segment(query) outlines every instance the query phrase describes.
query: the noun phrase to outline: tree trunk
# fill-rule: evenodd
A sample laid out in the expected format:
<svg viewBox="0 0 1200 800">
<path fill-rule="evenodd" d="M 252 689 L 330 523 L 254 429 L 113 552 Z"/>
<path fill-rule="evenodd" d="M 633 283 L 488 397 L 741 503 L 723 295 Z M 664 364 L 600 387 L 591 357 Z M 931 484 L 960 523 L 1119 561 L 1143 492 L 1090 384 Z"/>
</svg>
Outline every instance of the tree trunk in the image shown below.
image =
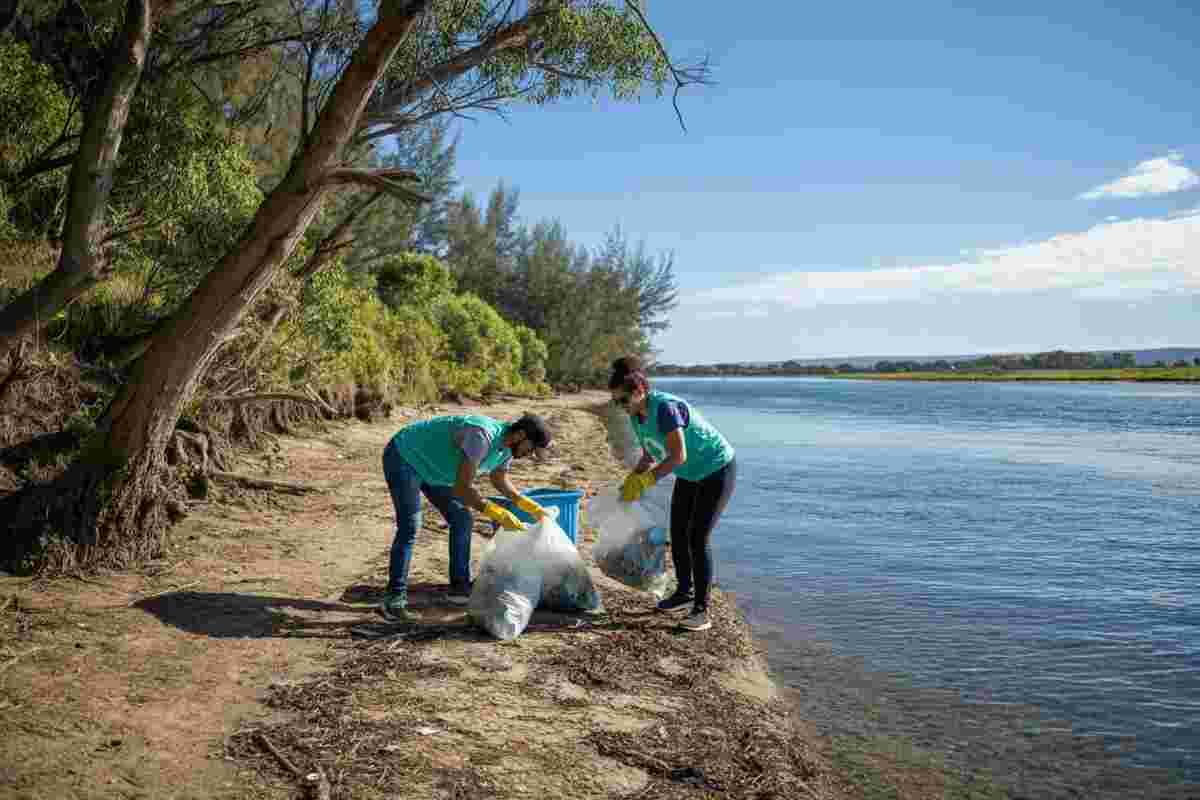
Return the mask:
<svg viewBox="0 0 1200 800">
<path fill-rule="evenodd" d="M 173 490 L 166 482 L 166 449 L 182 409 L 220 345 L 291 253 L 319 208 L 325 171 L 332 167 L 355 128 L 366 103 L 402 41 L 430 0 L 383 0 L 378 17 L 345 70 L 302 151 L 296 154 L 285 178 L 265 200 L 245 234 L 157 334 L 146 353 L 134 365 L 127 382 L 106 413 L 96 442 L 52 489 L 57 495 L 51 503 L 26 495 L 14 523 L 23 539 L 44 539 L 47 532 L 57 530 L 78 547 L 86 566 L 105 564 L 123 565 L 159 550 L 167 522 L 166 502 Z"/>
<path fill-rule="evenodd" d="M 142 74 L 152 26 L 150 0 L 128 0 L 123 27 L 114 36 L 110 52 L 108 69 L 109 79 L 104 94 L 88 116 L 69 180 L 69 205 L 63 233 L 63 245 L 55 271 L 0 310 L 0 358 L 39 326 L 104 277 L 109 265 L 103 242 L 106 231 L 106 211 L 119 149 L 131 102 Z"/>
</svg>

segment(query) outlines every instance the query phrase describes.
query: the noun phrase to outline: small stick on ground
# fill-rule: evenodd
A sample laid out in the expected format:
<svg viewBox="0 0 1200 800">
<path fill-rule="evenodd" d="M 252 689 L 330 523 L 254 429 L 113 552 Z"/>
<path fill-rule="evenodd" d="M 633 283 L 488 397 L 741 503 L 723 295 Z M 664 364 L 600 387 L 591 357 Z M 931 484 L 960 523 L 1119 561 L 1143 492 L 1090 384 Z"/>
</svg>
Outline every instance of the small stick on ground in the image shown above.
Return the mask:
<svg viewBox="0 0 1200 800">
<path fill-rule="evenodd" d="M 300 781 L 307 797 L 313 800 L 330 800 L 332 788 L 323 770 L 319 766 L 314 772 L 304 773 L 289 759 L 282 752 L 278 750 L 266 735 L 260 732 L 256 736 L 259 742 L 290 772 Z"/>
</svg>

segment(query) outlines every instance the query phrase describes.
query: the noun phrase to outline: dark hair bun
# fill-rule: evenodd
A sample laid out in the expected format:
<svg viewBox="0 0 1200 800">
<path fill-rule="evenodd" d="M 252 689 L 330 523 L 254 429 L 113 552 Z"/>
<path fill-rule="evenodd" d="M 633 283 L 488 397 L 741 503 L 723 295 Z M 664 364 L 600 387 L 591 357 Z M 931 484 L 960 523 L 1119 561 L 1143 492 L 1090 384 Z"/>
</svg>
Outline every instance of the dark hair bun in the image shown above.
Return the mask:
<svg viewBox="0 0 1200 800">
<path fill-rule="evenodd" d="M 613 363 L 612 367 L 615 374 L 625 375 L 642 369 L 642 364 L 640 359 L 636 356 L 631 355 L 616 359 Z"/>
</svg>

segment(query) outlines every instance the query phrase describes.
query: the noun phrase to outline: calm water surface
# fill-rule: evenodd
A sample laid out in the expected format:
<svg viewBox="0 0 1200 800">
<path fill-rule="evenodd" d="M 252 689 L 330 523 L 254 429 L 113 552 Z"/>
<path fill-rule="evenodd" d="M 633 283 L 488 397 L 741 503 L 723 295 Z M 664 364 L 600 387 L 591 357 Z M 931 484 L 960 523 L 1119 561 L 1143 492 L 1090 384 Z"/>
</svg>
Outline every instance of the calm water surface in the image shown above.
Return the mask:
<svg viewBox="0 0 1200 800">
<path fill-rule="evenodd" d="M 655 385 L 691 400 L 734 443 L 739 455 L 739 489 L 716 537 L 719 581 L 736 592 L 753 623 L 781 641 L 827 641 L 835 653 L 861 658 L 871 670 L 905 674 L 917 686 L 954 688 L 969 702 L 1034 703 L 1049 716 L 1069 720 L 1076 733 L 1101 735 L 1133 765 L 1165 767 L 1195 782 L 1200 775 L 1200 386 L 1115 384 L 935 384 L 793 379 L 659 379 Z M 787 647 L 775 647 L 772 666 L 786 680 L 790 668 Z"/>
</svg>

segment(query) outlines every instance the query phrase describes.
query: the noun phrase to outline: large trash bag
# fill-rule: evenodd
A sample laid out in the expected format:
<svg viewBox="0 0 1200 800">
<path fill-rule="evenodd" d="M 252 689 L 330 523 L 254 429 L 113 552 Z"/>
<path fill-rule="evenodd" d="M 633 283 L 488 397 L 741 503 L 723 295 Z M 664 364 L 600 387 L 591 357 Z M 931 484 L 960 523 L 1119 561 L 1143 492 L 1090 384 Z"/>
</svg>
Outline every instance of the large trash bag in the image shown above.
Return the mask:
<svg viewBox="0 0 1200 800">
<path fill-rule="evenodd" d="M 556 522 L 559 509 L 550 507 L 546 519 L 522 531 L 500 530 L 485 548 L 470 599 L 468 612 L 472 620 L 493 635 L 502 640 L 514 639 L 525 630 L 536 607 L 565 612 L 579 611 L 593 613 L 602 611 L 603 607 L 587 566 L 566 534 Z"/>
<path fill-rule="evenodd" d="M 591 518 L 599 533 L 597 541 L 593 548 L 593 556 L 602 572 L 628 586 L 650 592 L 660 598 L 666 595 L 669 582 L 666 559 L 667 543 L 666 513 L 657 504 L 640 499 L 632 502 L 621 502 L 619 489 L 608 489 L 592 499 L 590 505 Z"/>
<path fill-rule="evenodd" d="M 488 544 L 481 558 L 480 571 L 474 583 L 468 606 L 468 616 L 477 624 L 501 640 L 515 639 L 525 630 L 540 599 L 542 590 L 542 569 L 532 556 L 537 542 L 524 531 L 511 531 L 501 529 Z"/>
<path fill-rule="evenodd" d="M 544 520 L 530 527 L 527 535 L 533 538 L 535 543 L 533 557 L 542 570 L 542 592 L 538 607 L 561 612 L 580 611 L 594 613 L 602 611 L 602 602 L 595 588 L 587 565 L 579 554 L 575 545 L 557 523 L 558 508 L 547 508 L 548 515 Z"/>
</svg>

